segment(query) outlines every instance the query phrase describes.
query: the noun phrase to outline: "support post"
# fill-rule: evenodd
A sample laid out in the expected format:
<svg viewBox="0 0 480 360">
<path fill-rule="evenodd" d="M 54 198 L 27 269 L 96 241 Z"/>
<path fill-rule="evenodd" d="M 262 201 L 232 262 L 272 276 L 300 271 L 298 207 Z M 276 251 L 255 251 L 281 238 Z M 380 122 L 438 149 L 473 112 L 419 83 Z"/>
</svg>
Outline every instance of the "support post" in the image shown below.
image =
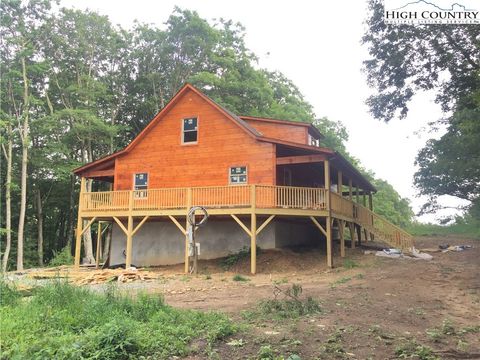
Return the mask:
<svg viewBox="0 0 480 360">
<path fill-rule="evenodd" d="M 352 183 L 352 179 L 349 179 L 349 200 L 351 201 L 353 200 L 353 196 L 352 187 L 353 187 Z"/>
<path fill-rule="evenodd" d="M 132 255 L 132 251 L 133 243 L 132 245 L 133 235 L 133 216 L 130 215 L 128 218 L 127 235 L 126 256 L 125 268 L 127 269 L 131 267 Z"/>
<path fill-rule="evenodd" d="M 371 192 L 369 192 L 369 208 L 373 213 L 373 197 Z M 371 224 L 372 230 L 374 227 L 374 219 L 372 214 L 371 219 Z M 374 234 L 372 233 L 370 233 L 370 240 L 373 241 L 374 241 Z"/>
<path fill-rule="evenodd" d="M 81 247 L 83 220 L 81 215 L 83 204 L 83 194 L 85 187 L 85 178 L 83 176 L 81 179 L 79 197 L 79 199 L 77 221 L 75 249 L 75 257 L 74 264 L 75 268 L 79 268 L 80 265 Z"/>
<path fill-rule="evenodd" d="M 324 161 L 324 172 L 325 180 L 324 178 L 325 187 L 327 190 L 327 207 L 326 228 L 326 237 L 327 259 L 327 266 L 331 268 L 333 267 L 332 249 L 331 216 L 330 217 L 331 211 L 331 203 L 330 198 L 331 194 L 330 190 L 331 186 L 330 173 L 330 164 L 328 159 Z"/>
<path fill-rule="evenodd" d="M 356 229 L 358 238 L 358 244 L 361 245 L 361 238 L 362 228 L 359 224 L 357 227 L 356 225 Z"/>
<path fill-rule="evenodd" d="M 99 267 L 100 259 L 101 246 L 102 230 L 102 222 L 100 221 L 98 222 L 97 235 L 96 254 L 96 269 L 100 268 Z"/>
<path fill-rule="evenodd" d="M 365 206 L 366 208 L 367 204 L 366 199 L 366 195 L 364 192 L 363 197 L 363 206 Z"/>
<path fill-rule="evenodd" d="M 348 224 L 350 233 L 351 241 L 351 248 L 354 249 L 355 249 L 355 236 L 354 227 L 354 223 L 351 222 Z"/>
<path fill-rule="evenodd" d="M 340 251 L 342 259 L 344 256 L 345 258 L 345 244 L 344 231 L 344 227 L 345 225 L 344 220 L 337 220 L 338 228 L 339 226 L 340 244 Z"/>
<path fill-rule="evenodd" d="M 359 194 L 359 189 L 358 184 L 355 188 L 356 192 L 356 203 L 358 204 L 360 203 Z"/>
<path fill-rule="evenodd" d="M 337 193 L 341 196 L 343 196 L 343 175 L 342 171 L 338 171 L 338 176 Z"/>
<path fill-rule="evenodd" d="M 256 204 L 256 186 L 252 184 L 251 189 L 251 205 L 252 209 L 251 218 L 251 255 L 251 274 L 256 274 L 256 245 L 257 227 Z"/>
<path fill-rule="evenodd" d="M 187 204 L 185 220 L 186 221 L 185 230 L 186 230 L 185 237 L 185 253 L 184 266 L 184 270 L 185 274 L 189 274 L 189 238 L 188 234 L 190 229 L 190 225 L 188 221 L 188 213 L 192 205 L 192 188 L 188 188 L 187 191 Z"/>
</svg>

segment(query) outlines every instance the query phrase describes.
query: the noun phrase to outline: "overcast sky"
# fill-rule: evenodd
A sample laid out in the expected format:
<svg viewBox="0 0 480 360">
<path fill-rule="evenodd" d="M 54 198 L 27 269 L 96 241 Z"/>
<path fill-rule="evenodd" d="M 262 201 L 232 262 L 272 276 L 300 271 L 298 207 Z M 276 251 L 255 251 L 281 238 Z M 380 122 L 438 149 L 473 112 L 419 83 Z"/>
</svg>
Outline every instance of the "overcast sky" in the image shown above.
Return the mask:
<svg viewBox="0 0 480 360">
<path fill-rule="evenodd" d="M 379 177 L 389 181 L 401 195 L 409 198 L 415 211 L 419 210 L 423 200 L 417 198 L 412 184 L 413 180 L 415 156 L 428 138 L 440 135 L 428 133 L 428 123 L 438 119 L 442 116 L 439 106 L 434 103 L 432 94 L 419 94 L 411 105 L 408 118 L 400 121 L 396 120 L 386 124 L 372 118 L 364 102 L 372 90 L 367 87 L 365 75 L 361 71 L 362 61 L 368 57 L 367 49 L 359 43 L 365 28 L 363 23 L 367 13 L 367 0 L 341 2 L 313 1 L 309 0 L 281 1 L 169 0 L 150 1 L 146 0 L 125 1 L 111 0 L 62 0 L 61 5 L 82 9 L 89 8 L 109 17 L 113 23 L 127 28 L 132 26 L 135 19 L 162 27 L 176 5 L 183 8 L 197 11 L 200 16 L 208 20 L 221 17 L 242 23 L 246 28 L 246 44 L 260 59 L 259 66 L 272 70 L 279 70 L 294 82 L 312 105 L 317 116 L 343 122 L 350 135 L 348 150 Z M 419 220 L 434 220 L 435 216 L 426 216 Z"/>
</svg>

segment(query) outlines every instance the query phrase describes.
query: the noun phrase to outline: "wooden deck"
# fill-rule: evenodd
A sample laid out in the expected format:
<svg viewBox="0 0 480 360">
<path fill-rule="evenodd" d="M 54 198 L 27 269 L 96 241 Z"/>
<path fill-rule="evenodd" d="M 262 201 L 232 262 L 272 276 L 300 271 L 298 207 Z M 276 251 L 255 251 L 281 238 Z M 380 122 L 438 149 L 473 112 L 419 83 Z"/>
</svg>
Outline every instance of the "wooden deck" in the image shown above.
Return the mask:
<svg viewBox="0 0 480 360">
<path fill-rule="evenodd" d="M 208 209 L 210 215 L 218 215 L 231 216 L 251 238 L 251 248 L 256 249 L 256 237 L 275 216 L 308 217 L 327 238 L 327 260 L 329 266 L 333 266 L 331 227 L 336 224 L 340 234 L 341 256 L 345 256 L 344 229 L 349 229 L 353 248 L 356 236 L 358 241 L 375 239 L 383 241 L 396 248 L 406 249 L 413 246 L 413 240 L 410 234 L 391 223 L 361 204 L 332 191 L 322 188 L 257 185 L 240 185 L 238 186 L 227 186 L 180 188 L 169 188 L 132 191 L 81 192 L 79 206 L 79 220 L 77 224 L 76 265 L 79 266 L 81 236 L 94 221 L 106 220 L 115 221 L 127 236 L 127 268 L 130 263 L 133 236 L 150 217 L 164 216 L 170 218 L 183 234 L 187 235 L 187 226 L 179 223 L 175 216 L 185 217 L 192 206 L 202 206 Z M 236 215 L 251 215 L 251 228 L 246 226 Z M 268 215 L 267 220 L 257 228 L 257 215 Z M 252 250 L 252 273 L 256 273 L 256 253 Z M 188 271 L 188 252 L 186 249 L 185 270 Z M 140 221 L 134 228 L 134 218 Z M 126 225 L 122 219 L 128 220 Z M 322 217 L 325 221 L 319 221 Z"/>
</svg>

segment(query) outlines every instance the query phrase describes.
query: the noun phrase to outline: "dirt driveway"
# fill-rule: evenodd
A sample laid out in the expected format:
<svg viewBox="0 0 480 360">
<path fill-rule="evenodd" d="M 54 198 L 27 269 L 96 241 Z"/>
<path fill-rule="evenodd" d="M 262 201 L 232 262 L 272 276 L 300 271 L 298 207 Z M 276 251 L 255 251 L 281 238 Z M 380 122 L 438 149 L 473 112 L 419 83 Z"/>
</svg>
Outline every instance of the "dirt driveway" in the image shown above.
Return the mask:
<svg viewBox="0 0 480 360">
<path fill-rule="evenodd" d="M 480 241 L 457 237 L 417 238 L 417 248 L 437 248 L 439 244 L 471 245 L 475 248 L 461 252 L 433 253 L 432 261 L 382 258 L 364 254 L 365 249 L 347 249 L 347 259 L 344 263 L 337 255 L 335 269 L 327 270 L 320 250 L 294 251 L 268 251 L 260 254 L 257 268 L 259 275 L 248 276 L 249 258 L 242 259 L 228 272 L 223 271 L 216 262 L 201 263 L 201 274 L 197 278 L 180 275 L 181 268 L 158 269 L 165 274 L 163 280 L 150 284 L 149 291 L 164 293 L 167 303 L 173 306 L 192 309 L 226 311 L 236 321 L 245 325 L 237 335 L 209 350 L 208 356 L 231 359 L 255 358 L 265 353 L 294 359 L 296 354 L 302 359 L 377 359 L 404 358 L 433 359 L 437 358 L 480 359 Z M 285 289 L 299 283 L 303 289 L 303 296 L 310 296 L 320 303 L 321 313 L 285 320 L 273 319 L 256 312 L 260 300 L 272 298 L 275 285 Z M 204 358 L 208 355 L 203 350 L 191 358 Z M 233 281 L 234 274 L 242 274 L 241 281 Z"/>
</svg>

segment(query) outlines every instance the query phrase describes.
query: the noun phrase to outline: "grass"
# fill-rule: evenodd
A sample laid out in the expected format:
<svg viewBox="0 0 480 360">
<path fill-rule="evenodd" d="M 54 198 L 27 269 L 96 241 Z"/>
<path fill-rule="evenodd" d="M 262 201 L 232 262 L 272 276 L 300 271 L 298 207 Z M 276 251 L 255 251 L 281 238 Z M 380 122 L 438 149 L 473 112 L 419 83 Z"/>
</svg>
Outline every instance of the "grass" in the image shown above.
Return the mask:
<svg viewBox="0 0 480 360">
<path fill-rule="evenodd" d="M 235 253 L 233 253 L 221 260 L 220 265 L 224 270 L 228 270 L 233 266 L 243 259 L 251 257 L 250 256 L 250 247 L 244 246 L 242 249 Z M 256 251 L 258 256 L 259 253 L 260 254 L 261 249 L 257 246 Z"/>
<path fill-rule="evenodd" d="M 250 281 L 250 279 L 243 276 L 239 274 L 237 274 L 233 276 L 233 281 L 241 282 L 245 282 Z"/>
<path fill-rule="evenodd" d="M 135 299 L 121 295 L 113 286 L 107 289 L 105 294 L 94 293 L 86 289 L 73 286 L 59 280 L 36 290 L 35 295 L 27 299 L 21 297 L 13 287 L 1 281 L 0 327 L 2 331 L 2 359 L 126 359 L 146 357 L 151 358 L 167 358 L 175 356 L 185 356 L 192 352 L 190 343 L 199 341 L 211 345 L 216 341 L 234 333 L 238 328 L 224 315 L 213 312 L 204 313 L 191 310 L 176 309 L 165 304 L 163 298 L 158 295 L 140 295 Z"/>
<path fill-rule="evenodd" d="M 345 259 L 343 263 L 343 267 L 347 269 L 350 269 L 355 268 L 359 266 L 354 260 L 350 259 Z"/>
<path fill-rule="evenodd" d="M 264 319 L 273 320 L 295 319 L 306 315 L 317 314 L 322 312 L 319 302 L 310 297 L 302 297 L 302 287 L 298 284 L 294 284 L 285 290 L 280 289 L 277 285 L 274 288 L 274 299 L 269 299 L 260 301 L 254 310 L 244 312 L 243 315 L 248 320 Z"/>
<path fill-rule="evenodd" d="M 409 359 L 430 360 L 439 360 L 439 358 L 434 354 L 432 349 L 429 347 L 418 343 L 414 340 L 410 340 L 410 341 L 403 343 L 395 348 L 395 355 L 400 359 Z"/>
<path fill-rule="evenodd" d="M 343 277 L 331 283 L 331 287 L 332 289 L 337 287 L 337 286 L 348 282 L 351 281 L 352 278 L 350 277 Z"/>
<path fill-rule="evenodd" d="M 480 240 L 480 229 L 478 225 L 474 224 L 458 224 L 444 225 L 432 224 L 414 223 L 407 228 L 407 231 L 411 234 L 415 236 L 434 236 L 438 235 L 442 236 L 447 235 L 464 235 L 472 237 Z"/>
</svg>

